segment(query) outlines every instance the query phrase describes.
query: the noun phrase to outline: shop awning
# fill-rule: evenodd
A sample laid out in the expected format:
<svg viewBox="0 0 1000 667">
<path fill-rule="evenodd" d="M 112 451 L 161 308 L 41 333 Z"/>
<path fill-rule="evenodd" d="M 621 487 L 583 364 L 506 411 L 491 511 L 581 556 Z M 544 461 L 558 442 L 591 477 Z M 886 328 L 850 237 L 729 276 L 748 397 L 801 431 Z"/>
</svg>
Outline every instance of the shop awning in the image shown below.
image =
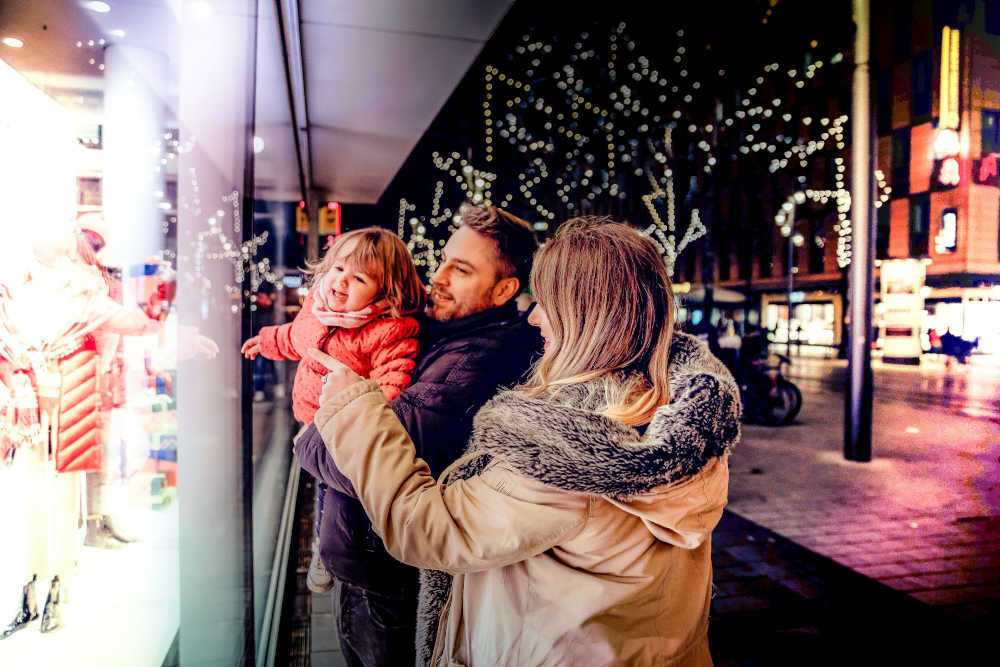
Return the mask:
<svg viewBox="0 0 1000 667">
<path fill-rule="evenodd" d="M 713 300 L 715 304 L 722 305 L 742 305 L 746 300 L 745 296 L 741 293 L 728 289 L 720 287 L 713 287 Z M 676 296 L 685 304 L 700 303 L 704 303 L 706 294 L 706 288 L 702 285 L 692 285 L 686 293 L 680 293 Z"/>
</svg>

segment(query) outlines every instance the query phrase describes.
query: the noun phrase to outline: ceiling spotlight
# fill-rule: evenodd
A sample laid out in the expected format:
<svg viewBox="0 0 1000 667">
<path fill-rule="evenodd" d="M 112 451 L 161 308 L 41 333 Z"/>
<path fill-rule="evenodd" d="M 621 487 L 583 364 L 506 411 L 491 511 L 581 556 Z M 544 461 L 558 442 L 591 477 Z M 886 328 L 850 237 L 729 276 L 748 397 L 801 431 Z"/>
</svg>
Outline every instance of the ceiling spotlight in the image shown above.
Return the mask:
<svg viewBox="0 0 1000 667">
<path fill-rule="evenodd" d="M 108 31 L 108 35 L 118 38 L 125 38 L 126 34 L 125 30 L 121 29 L 113 29 Z"/>
<path fill-rule="evenodd" d="M 200 21 L 205 21 L 211 18 L 213 11 L 212 5 L 204 0 L 198 0 L 190 3 L 186 7 L 186 9 L 190 10 L 195 20 Z"/>
<path fill-rule="evenodd" d="M 23 41 L 15 37 L 8 36 L 0 40 L 5 45 L 12 48 L 22 48 L 24 44 Z"/>
<path fill-rule="evenodd" d="M 107 13 L 111 11 L 111 6 L 106 2 L 95 0 L 89 0 L 81 3 L 82 7 L 96 13 Z"/>
</svg>

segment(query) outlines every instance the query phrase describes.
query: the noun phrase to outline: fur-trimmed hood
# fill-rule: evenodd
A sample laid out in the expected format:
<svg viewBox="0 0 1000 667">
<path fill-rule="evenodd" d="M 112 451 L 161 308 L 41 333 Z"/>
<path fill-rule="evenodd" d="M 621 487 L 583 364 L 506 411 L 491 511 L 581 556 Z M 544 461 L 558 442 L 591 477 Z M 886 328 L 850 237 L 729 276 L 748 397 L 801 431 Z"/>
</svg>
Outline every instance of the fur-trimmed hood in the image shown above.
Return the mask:
<svg viewBox="0 0 1000 667">
<path fill-rule="evenodd" d="M 489 460 L 500 459 L 517 472 L 560 489 L 626 499 L 695 475 L 711 459 L 729 453 L 739 438 L 741 405 L 738 388 L 728 370 L 693 335 L 674 333 L 670 362 L 671 402 L 659 408 L 644 433 L 598 413 L 604 402 L 602 379 L 559 388 L 553 395 L 531 398 L 518 391 L 503 391 L 486 403 L 475 418 L 468 454 L 448 479 L 463 479 L 480 472 Z"/>
<path fill-rule="evenodd" d="M 694 336 L 678 332 L 672 338 L 670 364 L 671 402 L 659 408 L 644 433 L 598 414 L 603 402 L 603 380 L 564 387 L 553 395 L 530 398 L 517 391 L 503 391 L 484 405 L 476 416 L 468 451 L 441 479 L 445 484 L 474 476 L 498 459 L 517 473 L 563 490 L 605 496 L 622 510 L 640 517 L 656 539 L 688 547 L 690 537 L 668 528 L 659 519 L 670 510 L 657 497 L 671 485 L 694 476 L 715 458 L 728 454 L 739 440 L 741 407 L 738 387 L 726 367 Z M 440 616 L 451 589 L 452 576 L 436 570 L 421 570 L 417 628 L 417 666 L 430 664 Z"/>
</svg>

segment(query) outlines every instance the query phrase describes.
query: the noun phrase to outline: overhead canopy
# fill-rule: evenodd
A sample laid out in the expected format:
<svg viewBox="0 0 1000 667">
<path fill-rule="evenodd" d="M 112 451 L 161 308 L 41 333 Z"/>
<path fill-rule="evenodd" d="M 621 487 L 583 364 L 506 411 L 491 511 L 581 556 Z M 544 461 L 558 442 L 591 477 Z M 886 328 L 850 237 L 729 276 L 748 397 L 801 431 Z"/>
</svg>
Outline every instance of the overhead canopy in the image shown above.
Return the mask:
<svg viewBox="0 0 1000 667">
<path fill-rule="evenodd" d="M 713 300 L 715 304 L 722 305 L 739 305 L 745 303 L 746 297 L 741 293 L 721 287 L 713 287 Z M 706 295 L 706 291 L 704 286 L 699 284 L 691 285 L 690 290 L 684 293 L 677 293 L 676 296 L 682 301 L 687 304 L 699 304 L 704 303 Z"/>
</svg>

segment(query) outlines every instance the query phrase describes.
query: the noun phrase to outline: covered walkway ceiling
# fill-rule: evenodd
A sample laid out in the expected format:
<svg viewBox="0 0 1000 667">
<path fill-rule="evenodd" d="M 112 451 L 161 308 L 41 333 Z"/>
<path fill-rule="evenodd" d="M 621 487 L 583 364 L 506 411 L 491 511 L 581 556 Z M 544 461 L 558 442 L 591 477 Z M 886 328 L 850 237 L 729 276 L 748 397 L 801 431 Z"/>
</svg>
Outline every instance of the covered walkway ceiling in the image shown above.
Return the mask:
<svg viewBox="0 0 1000 667">
<path fill-rule="evenodd" d="M 262 148 L 254 160 L 257 197 L 295 202 L 304 196 L 314 201 L 335 200 L 346 203 L 373 203 L 378 199 L 510 8 L 514 0 L 256 0 L 107 0 L 108 12 L 89 12 L 79 0 L 3 0 L 0 4 L 0 26 L 5 34 L 21 35 L 27 46 L 23 49 L 5 48 L 1 56 L 54 96 L 70 99 L 77 108 L 92 98 L 88 112 L 101 117 L 103 44 L 121 43 L 166 54 L 171 59 L 165 84 L 168 123 L 176 123 L 181 14 L 190 10 L 217 22 L 258 12 L 255 133 Z"/>
<path fill-rule="evenodd" d="M 299 189 L 287 179 L 296 177 L 315 198 L 351 203 L 375 203 L 492 34 L 514 0 L 368 0 L 361 2 L 318 0 L 277 0 L 279 16 L 262 14 L 258 88 L 257 134 L 265 141 L 262 159 L 270 144 L 281 150 L 258 163 L 259 182 L 273 182 L 272 198 L 294 198 L 286 195 Z M 273 34 L 267 35 L 268 22 L 273 21 Z"/>
</svg>

